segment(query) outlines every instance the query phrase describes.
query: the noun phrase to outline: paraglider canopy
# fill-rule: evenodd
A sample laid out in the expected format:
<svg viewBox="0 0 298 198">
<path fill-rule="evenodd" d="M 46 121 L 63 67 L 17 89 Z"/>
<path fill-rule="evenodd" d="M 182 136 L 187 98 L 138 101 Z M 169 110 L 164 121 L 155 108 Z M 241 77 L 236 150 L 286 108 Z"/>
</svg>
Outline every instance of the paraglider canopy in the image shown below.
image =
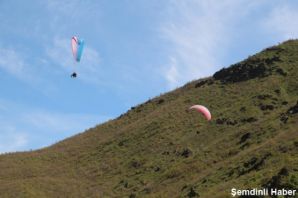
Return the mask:
<svg viewBox="0 0 298 198">
<path fill-rule="evenodd" d="M 200 105 L 192 105 L 194 106 L 190 107 L 190 109 L 194 109 L 201 113 L 209 122 L 211 119 L 211 114 L 209 110 L 204 106 Z"/>
<path fill-rule="evenodd" d="M 84 40 L 77 38 L 79 37 L 73 36 L 71 40 L 72 51 L 75 61 L 80 62 L 80 61 L 82 54 L 84 46 Z"/>
</svg>

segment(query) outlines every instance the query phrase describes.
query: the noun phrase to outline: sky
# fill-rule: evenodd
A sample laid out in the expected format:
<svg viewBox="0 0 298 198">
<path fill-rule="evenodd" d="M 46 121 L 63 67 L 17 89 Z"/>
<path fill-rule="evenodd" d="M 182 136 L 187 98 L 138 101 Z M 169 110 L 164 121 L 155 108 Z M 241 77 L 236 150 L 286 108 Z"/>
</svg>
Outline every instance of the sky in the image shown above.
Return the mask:
<svg viewBox="0 0 298 198">
<path fill-rule="evenodd" d="M 16 0 L 0 0 L 0 153 L 32 150 L 46 147 L 118 116 L 137 105 L 163 93 L 170 91 L 190 81 L 209 76 L 220 69 L 240 61 L 268 47 L 298 37 L 298 2 L 287 0 L 168 0 L 125 0 L 119 1 L 101 0 Z M 80 63 L 76 64 L 72 57 L 70 41 L 73 35 L 85 39 L 85 47 Z M 74 70 L 79 74 L 75 80 L 69 77 Z"/>
</svg>

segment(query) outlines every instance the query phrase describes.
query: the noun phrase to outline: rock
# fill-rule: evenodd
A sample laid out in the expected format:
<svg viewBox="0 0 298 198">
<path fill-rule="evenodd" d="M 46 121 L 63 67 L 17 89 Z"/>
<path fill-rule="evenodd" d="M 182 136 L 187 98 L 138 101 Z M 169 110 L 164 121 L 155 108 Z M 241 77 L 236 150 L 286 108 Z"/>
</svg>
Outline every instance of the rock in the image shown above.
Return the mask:
<svg viewBox="0 0 298 198">
<path fill-rule="evenodd" d="M 157 102 L 157 104 L 161 104 L 165 102 L 165 100 L 163 99 L 159 99 Z"/>
<path fill-rule="evenodd" d="M 233 126 L 239 123 L 235 120 L 232 120 L 224 118 L 219 118 L 217 119 L 216 120 L 216 124 L 220 124 L 221 126 L 222 124 L 231 125 Z"/>
<path fill-rule="evenodd" d="M 246 107 L 241 107 L 240 110 L 241 112 L 245 112 L 246 111 Z"/>
<path fill-rule="evenodd" d="M 249 133 L 245 133 L 245 134 L 241 136 L 239 143 L 240 144 L 244 143 L 245 142 L 251 137 L 251 133 L 247 132 Z"/>
<path fill-rule="evenodd" d="M 285 125 L 287 123 L 288 117 L 287 115 L 283 113 L 282 115 L 281 113 L 280 120 L 280 121 L 284 123 Z"/>
<path fill-rule="evenodd" d="M 285 179 L 282 178 L 287 178 L 289 175 L 289 170 L 285 167 L 284 166 L 281 170 L 268 181 L 265 184 L 261 185 L 265 188 L 272 189 L 283 189 L 281 188 L 288 189 L 294 189 L 297 188 Z M 270 190 L 269 191 L 270 193 Z"/>
<path fill-rule="evenodd" d="M 289 172 L 287 168 L 283 167 L 278 174 L 282 176 L 288 176 L 289 174 Z"/>
<path fill-rule="evenodd" d="M 231 83 L 244 81 L 252 79 L 259 77 L 265 77 L 272 74 L 273 68 L 272 66 L 266 66 L 273 63 L 274 62 L 279 61 L 278 57 L 269 58 L 265 59 L 256 58 L 254 57 L 255 58 L 250 58 L 244 61 L 237 64 L 235 64 L 228 68 L 224 68 L 214 74 L 213 76 L 215 80 L 219 80 L 224 83 Z"/>
<path fill-rule="evenodd" d="M 129 198 L 136 198 L 136 194 L 132 193 L 129 195 Z"/>
<path fill-rule="evenodd" d="M 209 85 L 213 84 L 214 82 L 214 80 L 210 79 L 205 79 L 207 80 L 202 80 L 198 82 L 195 84 L 195 88 L 198 88 L 206 84 Z"/>
<path fill-rule="evenodd" d="M 287 76 L 287 72 L 286 72 L 281 68 L 277 68 L 275 71 L 279 74 L 283 76 Z"/>
<path fill-rule="evenodd" d="M 239 123 L 235 120 L 231 121 L 229 120 L 225 123 L 228 125 L 232 125 L 233 126 Z"/>
<path fill-rule="evenodd" d="M 132 161 L 131 164 L 132 167 L 135 168 L 140 168 L 141 167 L 141 163 L 137 161 Z"/>
<path fill-rule="evenodd" d="M 279 89 L 274 90 L 275 93 L 279 95 L 281 93 Z"/>
<path fill-rule="evenodd" d="M 189 193 L 187 194 L 189 198 L 198 197 L 199 197 L 199 194 L 195 191 L 193 187 L 191 187 Z"/>
<path fill-rule="evenodd" d="M 158 166 L 154 168 L 155 173 L 156 172 L 160 171 L 160 166 L 159 168 Z"/>
<path fill-rule="evenodd" d="M 241 122 L 244 123 L 250 123 L 255 122 L 259 119 L 257 119 L 253 117 L 251 117 L 247 118 L 241 119 Z"/>
<path fill-rule="evenodd" d="M 192 155 L 192 151 L 190 149 L 186 148 L 185 149 L 184 148 L 182 152 L 181 155 L 182 156 L 184 157 L 187 158 Z"/>
<path fill-rule="evenodd" d="M 220 124 L 220 125 L 225 123 L 226 121 L 226 119 L 224 118 L 218 118 L 220 119 L 216 119 L 216 124 Z"/>
<path fill-rule="evenodd" d="M 195 88 L 198 88 L 206 84 L 207 82 L 207 80 L 202 80 L 204 81 L 201 81 L 195 84 Z"/>
<path fill-rule="evenodd" d="M 280 53 L 280 52 L 284 51 L 284 49 L 277 46 L 271 46 L 273 47 L 269 47 L 264 50 L 267 51 L 276 51 L 276 53 Z"/>
<path fill-rule="evenodd" d="M 143 189 L 143 192 L 147 194 L 151 193 L 151 189 L 148 187 L 147 187 Z"/>
<path fill-rule="evenodd" d="M 294 114 L 298 113 L 298 100 L 296 104 L 296 105 L 293 106 L 289 109 L 288 109 L 287 113 L 290 114 Z"/>
<path fill-rule="evenodd" d="M 264 164 L 266 159 L 270 157 L 271 156 L 273 155 L 270 153 L 268 153 L 266 154 L 261 158 L 253 157 L 248 161 L 243 163 L 243 165 L 244 169 L 238 168 L 238 176 L 240 176 L 248 173 L 254 170 L 255 171 L 260 170 L 260 169 Z"/>
<path fill-rule="evenodd" d="M 265 100 L 269 98 L 271 99 L 273 97 L 269 94 L 264 94 L 262 95 L 258 95 L 257 98 L 261 100 Z"/>
<path fill-rule="evenodd" d="M 246 60 L 239 63 L 233 65 L 228 68 L 224 68 L 214 74 L 213 76 L 215 80 L 219 80 L 223 83 L 232 83 L 244 81 L 256 78 L 260 78 L 268 76 L 275 72 L 284 76 L 286 75 L 286 72 L 284 71 L 280 68 L 275 65 L 276 62 L 280 62 L 281 60 L 278 56 L 275 56 L 271 57 L 263 58 L 251 57 Z"/>
<path fill-rule="evenodd" d="M 286 124 L 290 116 L 291 116 L 298 113 L 298 100 L 296 104 L 296 105 L 293 106 L 288 109 L 286 113 L 282 113 L 280 116 L 280 121 L 284 123 L 285 124 Z"/>
<path fill-rule="evenodd" d="M 199 193 L 195 191 L 197 190 L 192 186 L 188 187 L 190 186 L 185 185 L 185 187 L 184 185 L 182 189 L 181 192 L 182 190 L 182 195 L 178 196 L 181 197 L 193 198 L 197 197 L 196 198 L 200 197 Z"/>
<path fill-rule="evenodd" d="M 273 110 L 274 108 L 274 106 L 272 105 L 268 105 L 260 104 L 260 106 L 259 106 L 262 111 L 269 110 Z"/>
</svg>

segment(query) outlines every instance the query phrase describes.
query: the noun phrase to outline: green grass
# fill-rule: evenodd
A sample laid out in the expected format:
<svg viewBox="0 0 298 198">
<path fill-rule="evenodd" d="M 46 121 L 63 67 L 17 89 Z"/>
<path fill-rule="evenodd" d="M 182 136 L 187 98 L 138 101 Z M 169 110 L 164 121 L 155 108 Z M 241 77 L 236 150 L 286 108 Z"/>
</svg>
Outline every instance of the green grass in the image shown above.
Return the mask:
<svg viewBox="0 0 298 198">
<path fill-rule="evenodd" d="M 292 40 L 263 51 L 229 68 L 223 72 L 223 78 L 212 77 L 191 82 L 180 88 L 152 99 L 131 109 L 120 117 L 90 129 L 82 133 L 41 150 L 0 155 L 0 197 L 162 197 L 230 197 L 230 191 L 232 187 L 243 189 L 267 186 L 273 178 L 278 178 L 276 186 L 298 189 L 298 114 L 286 114 L 289 108 L 295 106 L 298 100 L 298 41 Z M 204 104 L 212 111 L 213 120 L 207 123 L 200 114 L 187 109 L 194 104 Z M 264 75 L 243 74 L 259 67 L 265 69 Z M 235 75 L 246 75 L 246 80 L 237 79 Z M 281 115 L 286 115 L 288 119 L 286 123 L 281 121 Z M 289 173 L 285 175 L 278 175 L 283 168 Z M 269 62 L 273 57 L 278 57 L 278 61 Z"/>
</svg>

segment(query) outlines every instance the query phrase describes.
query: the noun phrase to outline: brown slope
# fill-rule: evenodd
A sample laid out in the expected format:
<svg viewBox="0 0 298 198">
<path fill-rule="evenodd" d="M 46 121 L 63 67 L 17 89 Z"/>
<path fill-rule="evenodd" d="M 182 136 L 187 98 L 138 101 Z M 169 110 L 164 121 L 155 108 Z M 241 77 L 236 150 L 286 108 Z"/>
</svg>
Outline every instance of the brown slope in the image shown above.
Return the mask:
<svg viewBox="0 0 298 198">
<path fill-rule="evenodd" d="M 295 110 L 298 97 L 298 41 L 294 40 L 267 49 L 262 52 L 228 68 L 215 73 L 213 77 L 192 82 L 174 91 L 148 101 L 133 108 L 125 114 L 116 119 L 90 129 L 85 132 L 42 150 L 4 155 L 0 155 L 0 194 L 9 197 L 138 197 L 196 197 L 229 197 L 230 187 L 247 188 L 267 186 L 297 188 L 298 184 L 298 132 L 298 116 Z M 197 112 L 188 111 L 189 106 L 197 103 L 204 104 L 212 111 L 213 120 L 207 123 Z"/>
</svg>

